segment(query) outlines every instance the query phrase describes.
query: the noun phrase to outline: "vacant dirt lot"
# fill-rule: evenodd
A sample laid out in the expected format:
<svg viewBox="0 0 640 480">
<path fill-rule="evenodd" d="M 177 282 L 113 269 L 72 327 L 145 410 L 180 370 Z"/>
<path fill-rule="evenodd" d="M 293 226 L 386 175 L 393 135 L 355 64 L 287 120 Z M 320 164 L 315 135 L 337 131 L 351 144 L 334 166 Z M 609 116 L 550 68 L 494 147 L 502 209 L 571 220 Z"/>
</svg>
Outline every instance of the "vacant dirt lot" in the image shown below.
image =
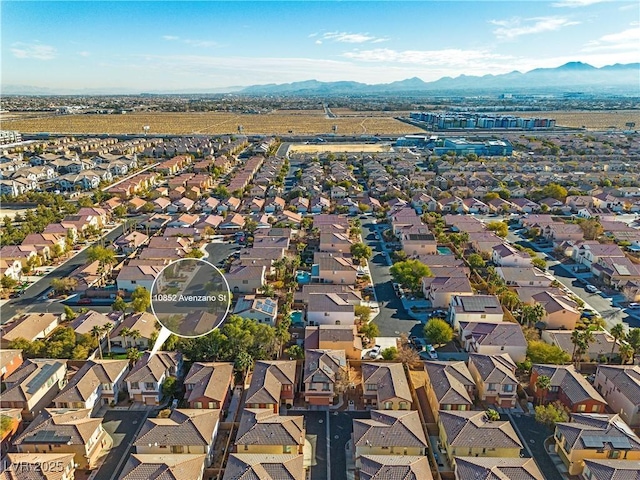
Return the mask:
<svg viewBox="0 0 640 480">
<path fill-rule="evenodd" d="M 52 133 L 89 134 L 143 133 L 142 126 L 150 125 L 149 134 L 236 134 L 240 125 L 244 134 L 280 135 L 289 133 L 314 135 L 332 133 L 335 124 L 337 135 L 388 134 L 420 133 L 420 129 L 396 120 L 389 114 L 385 116 L 364 115 L 329 119 L 320 111 L 277 111 L 269 114 L 242 114 L 207 112 L 203 113 L 134 113 L 122 115 L 99 115 L 95 114 L 79 115 L 70 115 L 22 119 L 8 119 L 3 121 L 3 128 L 27 133 L 48 132 Z"/>
<path fill-rule="evenodd" d="M 524 112 L 504 112 L 509 114 L 524 117 L 538 117 L 555 118 L 557 126 L 575 127 L 579 128 L 584 127 L 595 130 L 606 129 L 613 127 L 620 129 L 625 128 L 625 122 L 636 122 L 636 128 L 640 128 L 640 110 L 621 110 L 619 111 L 548 111 L 542 112 L 538 111 Z"/>
<path fill-rule="evenodd" d="M 389 152 L 391 149 L 390 145 L 366 144 L 310 144 L 306 145 L 298 144 L 292 144 L 289 150 L 290 153 L 319 153 L 330 152 L 334 153 L 351 152 L 364 152 L 368 153 Z"/>
</svg>

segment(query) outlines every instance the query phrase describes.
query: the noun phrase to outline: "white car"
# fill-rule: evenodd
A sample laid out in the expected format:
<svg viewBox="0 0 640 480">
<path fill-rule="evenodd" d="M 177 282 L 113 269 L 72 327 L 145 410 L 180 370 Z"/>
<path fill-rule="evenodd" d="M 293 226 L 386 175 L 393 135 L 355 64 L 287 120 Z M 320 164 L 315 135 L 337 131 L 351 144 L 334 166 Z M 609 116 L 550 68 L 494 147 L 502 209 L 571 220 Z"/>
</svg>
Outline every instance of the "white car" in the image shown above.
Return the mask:
<svg viewBox="0 0 640 480">
<path fill-rule="evenodd" d="M 382 347 L 380 345 L 376 345 L 369 351 L 368 356 L 373 359 L 374 359 L 378 357 L 380 355 Z"/>
<path fill-rule="evenodd" d="M 632 302 L 634 303 L 630 303 L 628 306 L 629 309 L 640 309 L 640 303 Z"/>
<path fill-rule="evenodd" d="M 427 344 L 425 349 L 431 359 L 437 359 L 438 357 L 438 355 L 435 349 L 432 345 L 429 344 L 428 346 Z"/>
<path fill-rule="evenodd" d="M 589 284 L 584 287 L 586 291 L 590 293 L 594 293 L 598 292 L 598 289 L 594 286 L 590 284 Z"/>
</svg>

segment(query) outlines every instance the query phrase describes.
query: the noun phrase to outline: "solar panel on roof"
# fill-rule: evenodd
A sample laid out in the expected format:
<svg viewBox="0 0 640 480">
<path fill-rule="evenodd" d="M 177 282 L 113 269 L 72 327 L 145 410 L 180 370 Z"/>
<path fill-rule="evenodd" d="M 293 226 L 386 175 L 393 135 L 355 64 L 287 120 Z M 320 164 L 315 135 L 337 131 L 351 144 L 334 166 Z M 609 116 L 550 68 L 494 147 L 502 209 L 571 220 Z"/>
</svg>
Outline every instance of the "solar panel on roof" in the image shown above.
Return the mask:
<svg viewBox="0 0 640 480">
<path fill-rule="evenodd" d="M 45 364 L 31 381 L 27 385 L 27 393 L 32 394 L 36 393 L 45 383 L 59 367 L 61 365 L 57 362 L 51 364 Z"/>
<path fill-rule="evenodd" d="M 628 449 L 632 448 L 631 444 L 628 438 L 622 437 L 606 437 L 609 442 L 611 443 L 614 448 L 627 449 Z"/>
<path fill-rule="evenodd" d="M 482 298 L 470 296 L 466 296 L 461 298 L 462 305 L 466 311 L 475 311 L 480 312 L 484 311 L 486 307 L 494 307 L 496 303 L 486 298 Z"/>
<path fill-rule="evenodd" d="M 583 435 L 582 440 L 584 444 L 587 448 L 602 448 L 604 444 L 601 436 L 584 436 Z"/>
<path fill-rule="evenodd" d="M 33 435 L 25 438 L 22 442 L 31 443 L 67 443 L 71 441 L 71 436 L 67 435 L 58 435 L 57 432 L 50 430 L 40 430 Z"/>
</svg>

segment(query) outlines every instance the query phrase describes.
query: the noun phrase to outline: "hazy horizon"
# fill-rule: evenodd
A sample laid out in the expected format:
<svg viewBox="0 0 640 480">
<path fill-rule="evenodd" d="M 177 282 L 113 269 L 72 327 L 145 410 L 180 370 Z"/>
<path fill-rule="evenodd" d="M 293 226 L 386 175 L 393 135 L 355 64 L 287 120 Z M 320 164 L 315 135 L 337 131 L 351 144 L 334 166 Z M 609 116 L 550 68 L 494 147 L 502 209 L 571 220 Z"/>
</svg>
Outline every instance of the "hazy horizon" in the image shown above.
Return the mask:
<svg viewBox="0 0 640 480">
<path fill-rule="evenodd" d="M 62 91 L 76 90 L 148 92 L 209 92 L 259 84 L 296 82 L 314 79 L 321 81 L 355 81 L 369 84 L 388 83 L 414 77 L 430 82 L 446 76 L 498 74 L 557 67 L 568 62 L 583 62 L 598 67 L 620 63 L 636 63 L 640 58 L 640 6 L 637 2 L 594 0 L 560 0 L 549 2 L 454 2 L 204 2 L 33 2 L 5 1 L 2 5 L 2 86 L 26 86 Z"/>
</svg>

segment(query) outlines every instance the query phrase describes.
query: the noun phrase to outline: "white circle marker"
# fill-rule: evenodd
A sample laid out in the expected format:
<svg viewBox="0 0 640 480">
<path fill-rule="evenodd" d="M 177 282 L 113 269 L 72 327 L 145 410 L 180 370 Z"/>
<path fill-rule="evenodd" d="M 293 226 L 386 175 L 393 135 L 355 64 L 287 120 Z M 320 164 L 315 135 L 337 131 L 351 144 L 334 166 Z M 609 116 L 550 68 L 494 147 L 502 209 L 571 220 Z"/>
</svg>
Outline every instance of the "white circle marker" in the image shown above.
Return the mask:
<svg viewBox="0 0 640 480">
<path fill-rule="evenodd" d="M 151 310 L 162 327 L 151 353 L 152 355 L 159 350 L 172 333 L 183 338 L 195 338 L 203 336 L 220 327 L 228 315 L 231 303 L 231 293 L 225 277 L 219 269 L 205 260 L 192 258 L 175 260 L 163 268 L 153 282 L 151 292 Z"/>
</svg>

